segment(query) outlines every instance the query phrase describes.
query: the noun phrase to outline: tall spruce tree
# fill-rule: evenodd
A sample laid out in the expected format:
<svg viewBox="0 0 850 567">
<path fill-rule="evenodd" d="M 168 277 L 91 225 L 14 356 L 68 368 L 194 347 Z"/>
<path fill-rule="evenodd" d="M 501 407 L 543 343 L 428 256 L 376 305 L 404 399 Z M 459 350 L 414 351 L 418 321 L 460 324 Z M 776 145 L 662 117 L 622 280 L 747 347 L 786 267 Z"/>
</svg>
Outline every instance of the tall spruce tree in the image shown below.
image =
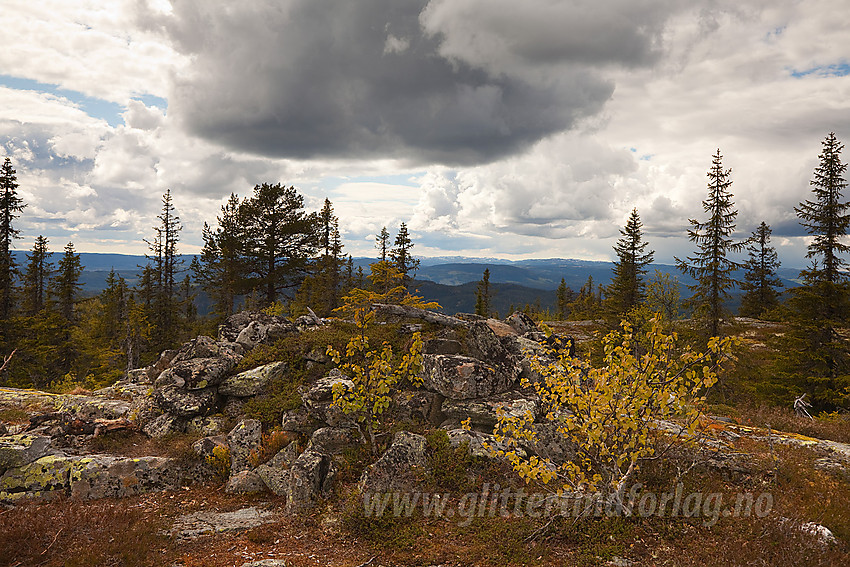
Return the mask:
<svg viewBox="0 0 850 567">
<path fill-rule="evenodd" d="M 387 227 L 382 227 L 380 234 L 376 236 L 376 247 L 378 250 L 378 260 L 382 262 L 387 262 L 388 253 L 390 248 L 390 236 L 386 228 Z"/>
<path fill-rule="evenodd" d="M 636 209 L 633 209 L 624 228 L 620 230 L 621 237 L 613 248 L 618 258 L 613 268 L 614 277 L 606 289 L 607 305 L 610 312 L 616 317 L 626 313 L 633 308 L 644 302 L 646 285 L 643 277 L 646 272 L 646 266 L 652 262 L 654 257 L 654 251 L 645 252 L 648 243 L 643 241 L 642 223 Z"/>
<path fill-rule="evenodd" d="M 767 312 L 779 306 L 779 295 L 778 288 L 782 288 L 782 282 L 777 276 L 776 271 L 780 264 L 776 250 L 770 245 L 771 229 L 765 222 L 761 222 L 752 235 L 747 246 L 748 254 L 748 259 L 744 266 L 746 270 L 745 281 L 740 285 L 744 293 L 739 311 L 739 315 L 746 317 L 760 318 Z"/>
<path fill-rule="evenodd" d="M 570 313 L 570 305 L 576 298 L 575 293 L 571 288 L 567 286 L 564 278 L 562 277 L 559 285 L 556 291 L 556 306 L 558 318 L 560 320 L 566 320 Z"/>
<path fill-rule="evenodd" d="M 482 280 L 478 282 L 475 295 L 476 295 L 475 314 L 487 317 L 491 317 L 491 304 L 492 292 L 490 286 L 490 275 L 489 268 L 485 268 L 482 276 Z"/>
<path fill-rule="evenodd" d="M 42 311 L 46 306 L 48 286 L 53 272 L 53 265 L 50 259 L 53 253 L 48 250 L 48 240 L 43 236 L 39 235 L 35 240 L 31 251 L 27 256 L 27 264 L 23 280 L 23 299 L 24 311 L 30 315 L 34 315 Z"/>
<path fill-rule="evenodd" d="M 239 216 L 244 232 L 246 279 L 247 288 L 258 291 L 263 305 L 271 305 L 290 289 L 298 287 L 307 271 L 310 259 L 315 255 L 319 244 L 318 230 L 318 214 L 304 211 L 303 197 L 292 187 L 286 187 L 279 184 L 271 185 L 266 183 L 255 186 L 253 195 L 241 203 Z"/>
<path fill-rule="evenodd" d="M 75 251 L 73 243 L 69 242 L 64 249 L 63 255 L 59 262 L 57 275 L 51 283 L 51 293 L 55 296 L 58 303 L 59 313 L 69 322 L 74 321 L 74 308 L 81 286 L 80 279 L 83 269 L 79 255 Z"/>
<path fill-rule="evenodd" d="M 804 201 L 796 210 L 801 223 L 813 237 L 806 256 L 812 259 L 811 268 L 800 273 L 804 284 L 792 289 L 789 301 L 789 327 L 783 338 L 784 345 L 780 352 L 780 369 L 785 375 L 792 389 L 809 393 L 814 404 L 821 408 L 831 408 L 837 405 L 850 406 L 850 346 L 838 331 L 850 321 L 850 288 L 845 270 L 846 262 L 840 255 L 849 251 L 845 241 L 850 223 L 849 206 L 842 193 L 848 185 L 844 177 L 847 167 L 839 158 L 843 146 L 831 132 L 822 143 L 823 148 L 811 182 L 813 199 Z"/>
<path fill-rule="evenodd" d="M 704 321 L 707 333 L 712 337 L 720 335 L 721 324 L 731 316 L 724 303 L 730 296 L 729 291 L 738 284 L 732 273 L 742 265 L 727 257 L 727 253 L 740 251 L 744 247 L 744 242 L 735 242 L 731 237 L 735 230 L 737 213 L 732 200 L 730 170 L 723 170 L 721 154 L 719 148 L 712 158 L 712 165 L 707 174 L 709 179 L 707 199 L 702 202 L 703 208 L 708 217 L 704 223 L 690 218 L 692 228 L 688 230 L 689 240 L 695 243 L 698 249 L 694 256 L 689 256 L 685 261 L 675 257 L 677 266 L 683 273 L 695 279 L 696 283 L 687 287 L 694 293 L 684 304 L 686 308 L 693 309 L 694 317 Z"/>
<path fill-rule="evenodd" d="M 411 255 L 411 250 L 414 245 L 410 237 L 406 224 L 402 222 L 394 242 L 394 247 L 390 250 L 389 255 L 391 261 L 397 270 L 403 275 L 403 279 L 405 286 L 409 284 L 410 280 L 413 278 L 412 274 L 418 269 L 420 261 Z"/>
<path fill-rule="evenodd" d="M 202 234 L 204 244 L 200 254 L 193 259 L 191 268 L 196 280 L 212 300 L 214 311 L 219 318 L 224 319 L 233 313 L 243 270 L 243 232 L 239 218 L 240 199 L 232 193 L 226 204 L 221 207 L 221 215 L 217 217 L 218 227 L 213 231 L 205 222 Z"/>
<path fill-rule="evenodd" d="M 795 208 L 801 224 L 813 238 L 805 257 L 821 261 L 805 274 L 807 280 L 816 281 L 837 282 L 847 277 L 841 270 L 848 264 L 840 255 L 850 251 L 850 246 L 843 241 L 850 227 L 849 204 L 843 200 L 842 192 L 848 187 L 844 176 L 848 165 L 841 162 L 840 154 L 844 147 L 837 139 L 833 131 L 822 143 L 823 150 L 819 157 L 820 161 L 814 172 L 814 178 L 810 182 L 814 199 L 805 201 Z"/>
<path fill-rule="evenodd" d="M 17 182 L 16 171 L 12 166 L 11 160 L 6 156 L 0 172 L 0 319 L 7 320 L 12 314 L 14 303 L 15 262 L 11 252 L 13 240 L 19 237 L 19 231 L 13 227 L 13 223 L 25 206 L 22 200 L 17 194 L 18 183 Z"/>
<path fill-rule="evenodd" d="M 179 272 L 182 261 L 177 252 L 177 244 L 179 240 L 179 233 L 182 228 L 179 217 L 176 212 L 170 190 L 169 188 L 162 197 L 162 211 L 157 217 L 159 224 L 154 227 L 155 235 L 152 241 L 144 241 L 148 244 L 150 252 L 147 256 L 153 282 L 152 296 L 149 301 L 149 317 L 154 327 L 157 342 L 154 347 L 160 349 L 170 348 L 178 339 L 180 319 L 179 302 L 177 295 L 176 277 Z"/>
<path fill-rule="evenodd" d="M 330 316 L 339 305 L 341 294 L 345 284 L 343 271 L 347 261 L 342 254 L 343 246 L 338 224 L 338 219 L 334 213 L 332 203 L 326 198 L 323 206 L 318 215 L 319 248 L 323 252 L 311 265 L 311 274 L 305 278 L 296 296 L 296 304 L 301 308 L 309 307 L 317 314 L 321 316 Z"/>
</svg>

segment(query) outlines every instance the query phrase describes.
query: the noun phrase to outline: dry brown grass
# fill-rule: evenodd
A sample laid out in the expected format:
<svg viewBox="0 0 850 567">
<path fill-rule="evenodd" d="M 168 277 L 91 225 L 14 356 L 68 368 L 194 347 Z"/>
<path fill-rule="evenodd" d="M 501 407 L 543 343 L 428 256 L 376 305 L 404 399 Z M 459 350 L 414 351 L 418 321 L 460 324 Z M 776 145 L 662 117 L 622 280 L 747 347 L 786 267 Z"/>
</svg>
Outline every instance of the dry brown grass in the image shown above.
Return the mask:
<svg viewBox="0 0 850 567">
<path fill-rule="evenodd" d="M 773 430 L 782 431 L 845 443 L 850 443 L 850 415 L 831 419 L 816 417 L 814 420 L 797 416 L 791 409 L 765 405 L 750 405 L 736 408 L 735 418 L 740 424 L 762 427 L 770 426 Z"/>
</svg>

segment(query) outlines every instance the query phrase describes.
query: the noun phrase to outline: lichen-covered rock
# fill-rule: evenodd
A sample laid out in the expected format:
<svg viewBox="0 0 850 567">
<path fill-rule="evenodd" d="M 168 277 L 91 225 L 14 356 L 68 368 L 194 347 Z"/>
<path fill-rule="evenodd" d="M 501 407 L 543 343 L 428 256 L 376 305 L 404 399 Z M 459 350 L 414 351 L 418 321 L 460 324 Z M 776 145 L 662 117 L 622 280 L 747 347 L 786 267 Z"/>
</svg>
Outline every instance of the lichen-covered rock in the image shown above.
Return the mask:
<svg viewBox="0 0 850 567">
<path fill-rule="evenodd" d="M 218 357 L 198 358 L 178 361 L 160 374 L 155 383 L 155 387 L 159 389 L 168 386 L 174 386 L 191 390 L 198 390 L 221 384 L 238 364 L 240 357 L 233 355 L 223 355 Z"/>
<path fill-rule="evenodd" d="M 346 389 L 354 389 L 354 383 L 337 368 L 333 369 L 325 376 L 316 381 L 302 397 L 306 402 L 307 400 L 317 402 L 332 400 L 333 394 L 332 390 L 335 384 L 340 383 L 344 385 Z"/>
<path fill-rule="evenodd" d="M 0 478 L 0 502 L 10 502 L 25 498 L 47 498 L 66 494 L 70 486 L 70 470 L 74 463 L 80 457 L 69 457 L 62 454 L 56 455 L 47 455 L 23 466 L 8 469 Z"/>
<path fill-rule="evenodd" d="M 92 455 L 79 458 L 72 463 L 69 475 L 71 496 L 83 499 L 92 499 L 108 497 L 118 498 L 152 491 L 169 489 L 177 487 L 181 476 L 172 459 L 151 456 L 136 458 L 132 458 L 101 455 Z"/>
<path fill-rule="evenodd" d="M 412 490 L 420 480 L 426 466 L 426 460 L 425 456 L 427 444 L 426 438 L 420 435 L 404 431 L 396 433 L 391 444 L 378 461 L 367 467 L 360 479 L 359 485 L 361 492 L 380 493 L 394 491 Z"/>
<path fill-rule="evenodd" d="M 498 442 L 493 435 L 474 431 L 470 431 L 460 428 L 456 428 L 447 432 L 452 447 L 456 448 L 464 444 L 467 444 L 470 455 L 474 457 L 490 459 L 497 459 L 491 450 L 496 451 L 500 450 L 505 451 L 509 450 L 509 447 L 503 443 Z M 516 448 L 517 455 L 523 458 L 528 454 L 521 448 Z"/>
<path fill-rule="evenodd" d="M 187 390 L 174 385 L 170 385 L 154 391 L 154 398 L 158 406 L 168 413 L 180 418 L 190 418 L 208 413 L 215 407 L 217 399 L 215 388 L 208 388 L 197 390 Z"/>
<path fill-rule="evenodd" d="M 231 456 L 231 475 L 252 468 L 250 461 L 250 456 L 251 452 L 258 452 L 262 439 L 262 427 L 260 421 L 253 419 L 242 419 L 227 435 L 227 440 Z"/>
<path fill-rule="evenodd" d="M 270 344 L 287 335 L 297 332 L 297 327 L 283 317 L 269 315 L 256 312 L 241 312 L 228 318 L 226 322 L 219 327 L 219 340 L 238 343 L 247 349 L 251 349 L 260 344 Z"/>
<path fill-rule="evenodd" d="M 278 496 L 286 496 L 289 490 L 290 482 L 290 471 L 286 468 L 276 466 L 272 466 L 268 464 L 262 464 L 253 471 L 262 481 L 264 485 L 269 491 Z"/>
<path fill-rule="evenodd" d="M 544 421 L 544 422 L 532 424 L 532 428 L 535 434 L 536 442 L 523 442 L 523 446 L 526 451 L 541 458 L 546 458 L 558 465 L 575 458 L 576 453 L 575 448 L 575 444 L 557 430 L 558 425 L 554 422 Z"/>
<path fill-rule="evenodd" d="M 433 338 L 424 342 L 423 349 L 423 353 L 428 354 L 439 354 L 448 355 L 463 354 L 463 346 L 459 341 L 451 339 L 441 338 Z"/>
<path fill-rule="evenodd" d="M 507 391 L 512 386 L 514 381 L 510 376 L 498 371 L 497 368 L 476 358 L 456 355 L 423 355 L 423 384 L 424 388 L 441 394 L 447 398 L 456 399 L 469 399 L 489 396 Z"/>
<path fill-rule="evenodd" d="M 417 420 L 434 425 L 438 425 L 444 421 L 445 417 L 441 411 L 441 406 L 445 397 L 439 393 L 422 390 L 399 390 L 392 393 L 393 402 L 390 407 L 393 417 L 398 420 Z"/>
<path fill-rule="evenodd" d="M 212 416 L 200 416 L 193 418 L 186 423 L 186 431 L 189 433 L 198 434 L 206 437 L 211 436 L 219 435 L 226 432 L 226 427 L 230 421 L 227 417 L 218 415 Z"/>
<path fill-rule="evenodd" d="M 169 367 L 174 359 L 178 355 L 178 350 L 164 350 L 156 362 L 146 368 L 149 382 L 154 382 L 163 371 Z"/>
<path fill-rule="evenodd" d="M 259 465 L 255 470 L 269 490 L 273 493 L 279 496 L 286 496 L 288 492 L 291 478 L 289 468 L 295 463 L 299 456 L 297 448 L 297 443 L 293 441 L 286 447 L 280 451 L 266 463 Z"/>
<path fill-rule="evenodd" d="M 491 318 L 486 320 L 486 323 L 495 334 L 501 339 L 505 337 L 516 337 L 518 333 L 515 328 L 508 324 Z"/>
<path fill-rule="evenodd" d="M 332 489 L 335 472 L 335 467 L 330 456 L 326 454 L 311 450 L 305 450 L 288 469 L 289 482 L 286 491 L 286 510 L 290 513 L 299 513 L 311 509 L 321 495 L 329 493 Z"/>
<path fill-rule="evenodd" d="M 225 493 L 232 494 L 255 494 L 265 492 L 267 488 L 261 477 L 254 471 L 250 470 L 243 470 L 230 476 L 225 487 Z"/>
<path fill-rule="evenodd" d="M 20 467 L 30 463 L 44 456 L 57 452 L 52 445 L 52 440 L 49 436 L 27 434 L 20 434 L 0 437 L 0 475 L 9 468 Z"/>
<path fill-rule="evenodd" d="M 175 521 L 172 532 L 178 539 L 193 539 L 205 535 L 250 529 L 275 520 L 275 512 L 268 510 L 262 510 L 255 507 L 251 507 L 229 512 L 201 511 L 180 517 Z"/>
<path fill-rule="evenodd" d="M 184 432 L 186 425 L 186 420 L 171 414 L 162 414 L 146 424 L 142 429 L 144 433 L 153 438 L 161 438 L 172 434 Z"/>
<path fill-rule="evenodd" d="M 525 312 L 517 311 L 506 318 L 505 323 L 509 325 L 515 330 L 518 335 L 524 335 L 527 333 L 537 331 L 537 325 Z"/>
<path fill-rule="evenodd" d="M 315 431 L 312 435 L 306 449 L 333 455 L 342 453 L 347 447 L 355 447 L 361 443 L 361 438 L 359 434 L 355 429 L 335 427 L 324 427 Z"/>
<path fill-rule="evenodd" d="M 223 454 L 229 454 L 229 444 L 228 446 L 226 435 L 216 435 L 202 438 L 192 444 L 192 450 L 197 456 L 203 459 L 214 456 L 216 449 L 217 449 Z"/>
<path fill-rule="evenodd" d="M 293 410 L 284 411 L 282 415 L 281 428 L 284 431 L 298 433 L 308 435 L 324 424 L 309 413 L 307 408 L 302 406 Z"/>
<path fill-rule="evenodd" d="M 538 396 L 534 394 L 513 391 L 485 398 L 458 400 L 447 399 L 442 405 L 442 411 L 447 418 L 462 421 L 468 418 L 474 428 L 492 429 L 498 420 L 500 410 L 507 417 L 517 417 L 530 415 L 532 420 L 536 419 L 540 411 L 540 401 Z"/>
<path fill-rule="evenodd" d="M 273 381 L 283 377 L 287 370 L 287 364 L 284 362 L 274 362 L 238 374 L 227 378 L 220 385 L 218 389 L 219 394 L 228 396 L 239 397 L 246 397 L 258 395 L 263 392 L 268 384 Z"/>
</svg>

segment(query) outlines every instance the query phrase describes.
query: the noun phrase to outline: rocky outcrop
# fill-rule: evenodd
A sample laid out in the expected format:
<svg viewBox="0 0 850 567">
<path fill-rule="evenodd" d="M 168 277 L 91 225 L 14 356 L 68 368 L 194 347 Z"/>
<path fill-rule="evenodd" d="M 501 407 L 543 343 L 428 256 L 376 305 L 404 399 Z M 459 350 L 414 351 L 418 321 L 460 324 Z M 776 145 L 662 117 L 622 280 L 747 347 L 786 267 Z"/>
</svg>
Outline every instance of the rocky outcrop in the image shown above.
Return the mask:
<svg viewBox="0 0 850 567">
<path fill-rule="evenodd" d="M 60 495 L 88 499 L 108 497 L 123 497 L 158 490 L 174 488 L 185 482 L 203 477 L 203 470 L 195 473 L 179 467 L 173 459 L 158 457 L 146 457 L 136 458 L 101 455 L 74 456 L 56 452 L 41 457 L 21 466 L 8 468 L 0 478 L 0 501 L 5 502 L 15 501 L 24 498 L 42 498 Z"/>
<path fill-rule="evenodd" d="M 508 417 L 515 417 L 530 416 L 532 421 L 537 418 L 540 412 L 540 401 L 538 395 L 514 391 L 485 398 L 458 400 L 447 399 L 442 406 L 442 411 L 448 419 L 453 419 L 459 422 L 468 418 L 473 427 L 481 430 L 492 429 L 499 419 L 500 412 Z"/>
<path fill-rule="evenodd" d="M 172 534 L 179 539 L 192 539 L 205 535 L 245 530 L 275 521 L 275 516 L 274 512 L 253 507 L 250 507 L 230 512 L 201 511 L 182 516 L 175 521 L 172 530 Z"/>
<path fill-rule="evenodd" d="M 263 392 L 268 384 L 273 381 L 282 378 L 285 374 L 287 370 L 287 364 L 283 362 L 274 362 L 237 374 L 226 379 L 219 385 L 218 391 L 219 395 L 238 397 L 248 397 L 257 395 Z"/>
<path fill-rule="evenodd" d="M 315 504 L 320 496 L 330 494 L 336 473 L 336 469 L 330 456 L 314 450 L 305 450 L 293 463 L 288 471 L 288 482 L 285 487 L 286 509 L 288 513 L 299 513 L 311 509 Z"/>
<path fill-rule="evenodd" d="M 231 474 L 235 474 L 252 468 L 251 461 L 251 453 L 257 454 L 259 450 L 262 439 L 262 425 L 258 420 L 250 419 L 242 419 L 227 435 L 227 442 L 230 450 L 231 462 Z"/>
<path fill-rule="evenodd" d="M 367 467 L 360 479 L 359 487 L 362 492 L 378 493 L 411 490 L 420 482 L 426 466 L 426 455 L 427 442 L 424 436 L 404 431 L 395 434 L 392 443 L 379 460 Z"/>
<path fill-rule="evenodd" d="M 507 391 L 513 383 L 504 373 L 499 372 L 495 367 L 479 359 L 460 355 L 423 355 L 423 386 L 427 389 L 438 393 L 450 399 L 469 399 L 489 396 Z"/>
</svg>

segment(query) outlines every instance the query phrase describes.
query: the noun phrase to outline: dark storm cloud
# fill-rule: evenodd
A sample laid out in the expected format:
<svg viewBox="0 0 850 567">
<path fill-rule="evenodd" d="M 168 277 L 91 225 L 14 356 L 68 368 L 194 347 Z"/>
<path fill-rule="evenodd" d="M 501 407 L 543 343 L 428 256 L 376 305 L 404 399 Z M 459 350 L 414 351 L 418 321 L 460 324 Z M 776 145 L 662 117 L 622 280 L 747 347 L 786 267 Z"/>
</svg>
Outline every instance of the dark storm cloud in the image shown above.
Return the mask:
<svg viewBox="0 0 850 567">
<path fill-rule="evenodd" d="M 552 133 L 571 128 L 579 118 L 597 113 L 613 93 L 614 85 L 589 68 L 601 62 L 630 66 L 651 59 L 663 17 L 651 11 L 630 23 L 628 13 L 593 8 L 580 1 L 581 9 L 551 11 L 553 2 L 526 2 L 516 14 L 517 36 L 506 35 L 505 67 L 484 57 L 497 51 L 469 41 L 457 43 L 468 31 L 457 26 L 464 22 L 474 36 L 489 41 L 503 34 L 505 3 L 453 3 L 387 0 L 292 0 L 284 2 L 175 2 L 173 13 L 163 23 L 178 50 L 192 57 L 188 72 L 176 78 L 169 108 L 193 133 L 235 149 L 276 157 L 402 158 L 414 161 L 465 164 L 489 161 L 515 152 Z M 540 20 L 565 17 L 563 30 L 553 21 L 535 38 L 530 32 Z"/>
</svg>

